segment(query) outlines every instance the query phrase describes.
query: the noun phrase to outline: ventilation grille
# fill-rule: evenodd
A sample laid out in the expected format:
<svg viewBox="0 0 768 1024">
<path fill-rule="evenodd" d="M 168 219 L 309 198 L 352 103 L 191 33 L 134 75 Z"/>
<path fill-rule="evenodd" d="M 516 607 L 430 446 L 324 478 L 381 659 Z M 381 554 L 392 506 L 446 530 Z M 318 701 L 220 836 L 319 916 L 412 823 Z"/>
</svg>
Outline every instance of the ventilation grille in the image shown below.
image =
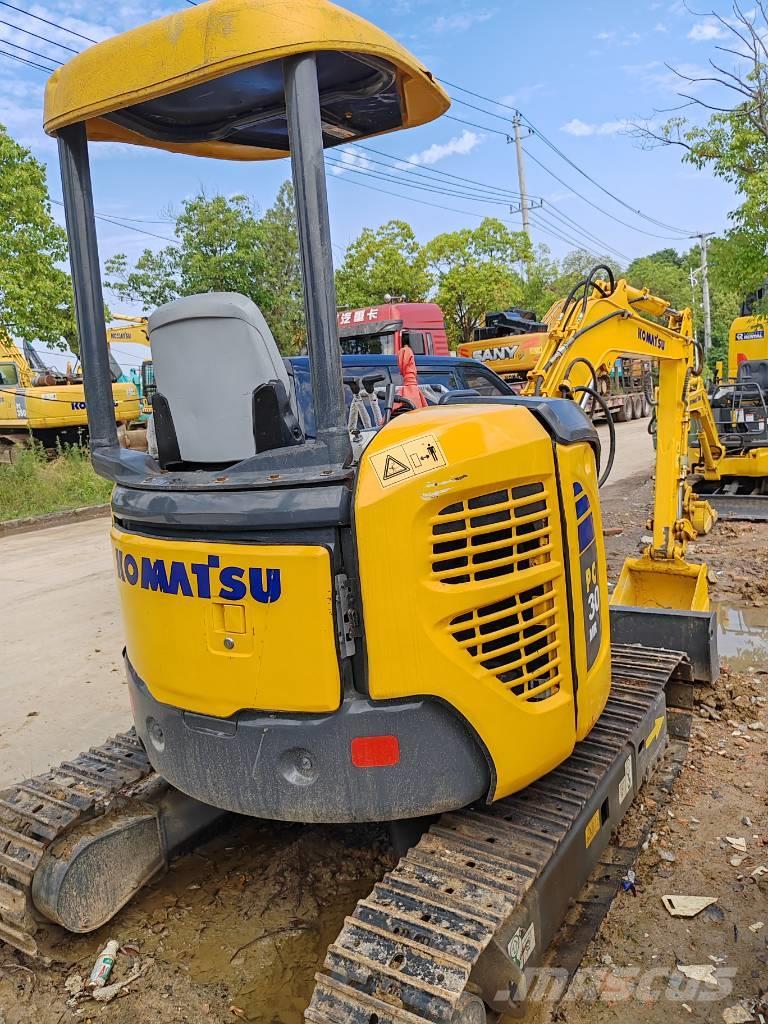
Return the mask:
<svg viewBox="0 0 768 1024">
<path fill-rule="evenodd" d="M 550 560 L 552 547 L 550 520 L 549 495 L 543 484 L 538 482 L 494 491 L 456 502 L 443 508 L 432 521 L 432 570 L 438 580 L 446 584 L 459 584 L 487 580 L 519 572 L 535 564 L 539 565 Z"/>
<path fill-rule="evenodd" d="M 472 658 L 493 675 L 515 696 L 528 701 L 541 701 L 558 693 L 562 677 L 560 669 L 562 658 L 560 649 L 558 603 L 553 582 L 549 581 L 497 602 L 457 616 L 450 621 L 451 635 Z"/>
</svg>

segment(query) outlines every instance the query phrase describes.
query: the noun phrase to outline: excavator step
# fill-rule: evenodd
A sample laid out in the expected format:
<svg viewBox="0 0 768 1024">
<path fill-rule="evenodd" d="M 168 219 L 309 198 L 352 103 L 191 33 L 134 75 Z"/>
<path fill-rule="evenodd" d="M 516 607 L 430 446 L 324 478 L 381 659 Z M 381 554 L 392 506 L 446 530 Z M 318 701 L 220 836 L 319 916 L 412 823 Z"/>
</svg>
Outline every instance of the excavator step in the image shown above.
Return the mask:
<svg viewBox="0 0 768 1024">
<path fill-rule="evenodd" d="M 525 1001 L 530 969 L 539 965 L 567 910 L 569 899 L 577 895 L 639 789 L 659 761 L 666 743 L 665 685 L 684 664 L 681 654 L 615 645 L 613 652 L 614 677 L 611 697 L 597 725 L 564 764 L 519 793 L 488 806 L 477 804 L 463 811 L 444 814 L 358 906 L 329 950 L 305 1017 L 312 1024 L 457 1024 L 477 1018 L 477 993 L 498 1013 L 519 1013 Z"/>
</svg>

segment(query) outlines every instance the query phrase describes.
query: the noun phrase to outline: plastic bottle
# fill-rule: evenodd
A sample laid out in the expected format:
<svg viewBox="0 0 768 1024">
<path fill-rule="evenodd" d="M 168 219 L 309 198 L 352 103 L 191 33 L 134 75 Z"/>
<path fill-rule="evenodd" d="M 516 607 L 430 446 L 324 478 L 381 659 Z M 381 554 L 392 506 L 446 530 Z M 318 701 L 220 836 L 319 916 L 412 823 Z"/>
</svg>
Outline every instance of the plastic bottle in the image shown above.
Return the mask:
<svg viewBox="0 0 768 1024">
<path fill-rule="evenodd" d="M 104 987 L 109 977 L 113 967 L 117 953 L 119 944 L 116 940 L 109 940 L 101 953 L 97 959 L 91 972 L 89 980 L 89 986 L 96 988 Z"/>
</svg>

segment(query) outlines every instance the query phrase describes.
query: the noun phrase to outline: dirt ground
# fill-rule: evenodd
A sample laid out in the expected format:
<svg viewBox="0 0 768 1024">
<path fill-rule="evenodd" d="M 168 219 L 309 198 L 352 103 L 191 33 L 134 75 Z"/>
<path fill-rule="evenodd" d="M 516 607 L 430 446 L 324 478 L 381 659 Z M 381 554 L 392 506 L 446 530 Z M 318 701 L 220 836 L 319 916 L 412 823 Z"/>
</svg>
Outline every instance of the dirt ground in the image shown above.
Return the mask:
<svg viewBox="0 0 768 1024">
<path fill-rule="evenodd" d="M 536 1022 L 666 1024 L 670 1019 L 721 1022 L 727 1009 L 752 1004 L 768 986 L 768 873 L 758 882 L 751 874 L 768 861 L 768 810 L 765 786 L 768 756 L 768 526 L 722 524 L 696 545 L 694 555 L 709 561 L 727 658 L 716 687 L 699 692 L 689 758 L 665 808 L 648 799 L 633 809 L 616 839 L 620 844 L 649 824 L 652 838 L 636 864 L 636 895 L 620 891 L 566 998 L 556 1008 L 545 999 L 533 1010 Z M 395 860 L 383 829 L 302 827 L 232 818 L 224 829 L 173 864 L 169 874 L 145 890 L 107 926 L 89 937 L 54 937 L 53 962 L 45 967 L 0 945 L 0 1024 L 64 1024 L 72 1020 L 115 1024 L 225 1024 L 239 1019 L 267 1024 L 299 1024 L 325 950 L 356 903 Z M 649 471 L 633 468 L 605 488 L 603 501 L 610 576 L 615 581 L 625 554 L 634 553 L 644 533 L 650 494 Z M 107 1005 L 71 993 L 111 936 L 122 944 L 112 981 L 124 980 L 135 970 L 144 972 Z M 660 901 L 664 894 L 711 896 L 718 902 L 691 920 L 671 918 Z M 95 678 L 113 695 L 107 707 L 120 697 L 112 650 Z M 711 966 L 715 984 L 690 981 L 677 967 Z M 8 759 L 29 734 L 3 735 Z M 744 841 L 742 853 L 724 837 Z M 94 620 L 93 627 L 107 631 L 107 621 Z M 48 630 L 59 628 L 49 611 Z"/>
</svg>

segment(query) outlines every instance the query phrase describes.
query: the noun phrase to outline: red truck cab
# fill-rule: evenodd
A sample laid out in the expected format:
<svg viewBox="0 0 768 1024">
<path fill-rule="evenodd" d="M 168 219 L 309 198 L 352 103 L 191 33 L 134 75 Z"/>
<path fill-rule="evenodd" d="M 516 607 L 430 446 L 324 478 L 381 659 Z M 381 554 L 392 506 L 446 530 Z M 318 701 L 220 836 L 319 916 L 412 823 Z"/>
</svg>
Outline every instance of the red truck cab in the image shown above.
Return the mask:
<svg viewBox="0 0 768 1024">
<path fill-rule="evenodd" d="M 435 303 L 397 303 L 338 311 L 337 320 L 342 353 L 346 355 L 361 355 L 372 354 L 395 355 L 407 343 L 416 355 L 450 355 L 442 310 Z"/>
</svg>

